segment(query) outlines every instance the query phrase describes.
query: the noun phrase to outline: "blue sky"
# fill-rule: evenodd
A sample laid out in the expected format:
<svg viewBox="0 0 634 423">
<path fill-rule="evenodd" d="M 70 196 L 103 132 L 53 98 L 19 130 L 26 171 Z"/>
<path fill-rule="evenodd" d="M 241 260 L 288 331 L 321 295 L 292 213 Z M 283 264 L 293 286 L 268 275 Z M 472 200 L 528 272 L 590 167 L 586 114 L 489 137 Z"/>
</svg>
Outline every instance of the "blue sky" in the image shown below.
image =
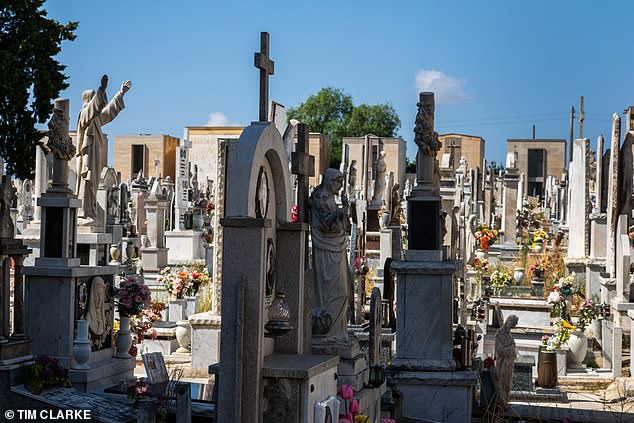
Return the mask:
<svg viewBox="0 0 634 423">
<path fill-rule="evenodd" d="M 620 113 L 634 102 L 633 83 L 634 58 L 628 45 L 634 2 L 624 1 L 393 1 L 254 1 L 108 1 L 48 0 L 45 6 L 50 16 L 61 21 L 80 21 L 75 42 L 65 42 L 58 60 L 67 65 L 70 87 L 60 95 L 71 99 L 71 122 L 78 114 L 82 90 L 98 87 L 102 73 L 110 76 L 108 93 L 111 97 L 125 79 L 133 80 L 133 88 L 126 96 L 126 109 L 104 129 L 112 141 L 117 134 L 162 133 L 182 137 L 183 127 L 208 123 L 247 124 L 257 119 L 259 73 L 253 66 L 253 53 L 259 50 L 259 32 L 268 31 L 271 35 L 271 57 L 275 62 L 275 75 L 271 77 L 270 99 L 294 107 L 326 85 L 344 89 L 357 104 L 392 103 L 403 122 L 399 133 L 408 143 L 408 156 L 414 156 L 413 130 L 418 90 L 437 91 L 436 124 L 438 133 L 457 132 L 482 136 L 486 141 L 486 155 L 489 160 L 504 161 L 506 138 L 530 138 L 535 123 L 537 138 L 568 138 L 570 106 L 578 107 L 580 94 L 585 97 L 584 135 L 594 143 L 600 132 L 609 137 L 612 112 Z"/>
</svg>

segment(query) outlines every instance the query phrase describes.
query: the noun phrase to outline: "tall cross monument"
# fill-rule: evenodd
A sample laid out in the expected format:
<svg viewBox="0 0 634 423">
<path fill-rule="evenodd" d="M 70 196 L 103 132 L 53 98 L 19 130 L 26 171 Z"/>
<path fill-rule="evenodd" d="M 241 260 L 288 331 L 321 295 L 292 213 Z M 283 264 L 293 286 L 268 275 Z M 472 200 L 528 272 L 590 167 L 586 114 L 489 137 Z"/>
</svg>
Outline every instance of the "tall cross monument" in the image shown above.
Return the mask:
<svg viewBox="0 0 634 423">
<path fill-rule="evenodd" d="M 268 120 L 268 99 L 269 89 L 268 76 L 274 74 L 274 62 L 269 57 L 269 32 L 261 32 L 261 45 L 260 52 L 256 52 L 254 58 L 254 66 L 260 69 L 260 84 L 259 107 L 259 121 L 264 122 Z"/>
</svg>

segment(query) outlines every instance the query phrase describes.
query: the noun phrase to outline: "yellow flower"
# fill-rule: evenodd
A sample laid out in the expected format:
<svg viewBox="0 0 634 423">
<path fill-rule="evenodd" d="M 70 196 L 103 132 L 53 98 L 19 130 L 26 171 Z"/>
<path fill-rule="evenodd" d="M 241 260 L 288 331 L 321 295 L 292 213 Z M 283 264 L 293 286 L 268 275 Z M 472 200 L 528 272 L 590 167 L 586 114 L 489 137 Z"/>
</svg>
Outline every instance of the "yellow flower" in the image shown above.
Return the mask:
<svg viewBox="0 0 634 423">
<path fill-rule="evenodd" d="M 565 320 L 562 319 L 562 325 L 566 328 L 571 330 L 575 330 L 577 329 Z"/>
<path fill-rule="evenodd" d="M 118 331 L 120 327 L 120 325 L 119 321 L 115 320 L 113 326 L 114 333 L 115 332 L 119 332 Z"/>
</svg>

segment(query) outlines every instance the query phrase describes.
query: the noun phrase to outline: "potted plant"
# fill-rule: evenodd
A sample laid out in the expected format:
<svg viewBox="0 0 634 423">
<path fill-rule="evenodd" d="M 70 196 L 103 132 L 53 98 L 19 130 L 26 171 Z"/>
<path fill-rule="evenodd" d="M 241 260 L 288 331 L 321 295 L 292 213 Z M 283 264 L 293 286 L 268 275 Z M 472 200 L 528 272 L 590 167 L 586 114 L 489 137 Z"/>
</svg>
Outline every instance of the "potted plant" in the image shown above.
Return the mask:
<svg viewBox="0 0 634 423">
<path fill-rule="evenodd" d="M 170 297 L 168 301 L 168 315 L 169 321 L 176 321 L 183 320 L 186 313 L 186 302 L 184 298 L 184 293 L 187 283 L 188 276 L 186 272 L 182 271 L 178 272 L 167 267 L 160 271 L 158 282 L 164 286 Z"/>
<path fill-rule="evenodd" d="M 588 347 L 587 337 L 584 330 L 597 318 L 598 314 L 594 302 L 590 299 L 584 299 L 579 306 L 576 314 L 578 318 L 576 328 L 570 332 L 569 349 L 569 356 L 571 363 L 571 367 L 581 367 L 586 355 Z"/>
<path fill-rule="evenodd" d="M 500 265 L 496 265 L 493 269 L 490 275 L 491 286 L 492 286 L 495 295 L 500 295 L 503 290 L 509 285 L 511 278 L 506 269 Z"/>
<path fill-rule="evenodd" d="M 476 257 L 481 258 L 486 258 L 486 253 L 490 247 L 494 244 L 498 237 L 498 231 L 490 228 L 485 225 L 481 224 L 476 227 L 474 234 L 474 236 L 477 242 L 478 249 L 476 251 Z"/>
<path fill-rule="evenodd" d="M 538 358 L 538 374 L 537 385 L 543 388 L 553 388 L 557 386 L 558 380 L 557 357 L 557 351 L 566 347 L 569 336 L 569 330 L 564 324 L 570 325 L 562 319 L 558 319 L 555 332 L 552 336 L 544 335 L 542 338 L 542 344 L 540 347 Z"/>
<path fill-rule="evenodd" d="M 129 353 L 132 342 L 130 330 L 130 318 L 141 313 L 143 309 L 150 305 L 151 301 L 150 289 L 142 282 L 138 278 L 136 274 L 126 275 L 122 280 L 119 287 L 115 292 L 114 297 L 120 316 L 120 328 L 117 334 L 117 358 L 129 358 Z"/>
<path fill-rule="evenodd" d="M 545 260 L 539 260 L 531 265 L 529 268 L 532 276 L 531 279 L 532 292 L 534 296 L 543 297 L 544 295 L 544 282 L 545 264 Z"/>
<path fill-rule="evenodd" d="M 531 244 L 532 250 L 536 253 L 540 253 L 543 251 L 544 245 L 548 238 L 548 233 L 543 230 L 539 229 L 533 233 L 532 242 L 532 246 Z"/>
<path fill-rule="evenodd" d="M 68 369 L 60 366 L 57 360 L 47 355 L 39 355 L 31 367 L 25 383 L 25 388 L 35 395 L 39 395 L 45 387 L 56 386 L 71 388 L 71 383 L 68 374 Z"/>
</svg>

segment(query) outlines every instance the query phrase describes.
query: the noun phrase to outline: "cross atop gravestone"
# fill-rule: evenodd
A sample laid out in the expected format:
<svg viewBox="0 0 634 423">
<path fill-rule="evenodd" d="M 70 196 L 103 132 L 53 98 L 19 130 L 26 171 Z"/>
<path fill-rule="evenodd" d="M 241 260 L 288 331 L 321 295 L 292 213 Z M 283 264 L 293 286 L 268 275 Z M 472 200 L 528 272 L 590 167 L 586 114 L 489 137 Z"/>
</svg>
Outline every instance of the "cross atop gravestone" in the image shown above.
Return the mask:
<svg viewBox="0 0 634 423">
<path fill-rule="evenodd" d="M 298 139 L 296 147 L 296 151 L 292 152 L 291 159 L 291 173 L 297 175 L 297 189 L 298 221 L 308 223 L 308 217 L 309 177 L 313 176 L 315 172 L 314 165 L 314 156 L 309 155 L 309 128 L 307 124 L 301 123 L 297 125 L 297 131 Z"/>
<path fill-rule="evenodd" d="M 268 95 L 269 91 L 268 80 L 268 76 L 274 74 L 274 62 L 269 57 L 269 32 L 261 32 L 261 52 L 256 52 L 254 58 L 254 66 L 260 69 L 260 85 L 259 108 L 259 121 L 264 122 L 268 120 Z"/>
</svg>

